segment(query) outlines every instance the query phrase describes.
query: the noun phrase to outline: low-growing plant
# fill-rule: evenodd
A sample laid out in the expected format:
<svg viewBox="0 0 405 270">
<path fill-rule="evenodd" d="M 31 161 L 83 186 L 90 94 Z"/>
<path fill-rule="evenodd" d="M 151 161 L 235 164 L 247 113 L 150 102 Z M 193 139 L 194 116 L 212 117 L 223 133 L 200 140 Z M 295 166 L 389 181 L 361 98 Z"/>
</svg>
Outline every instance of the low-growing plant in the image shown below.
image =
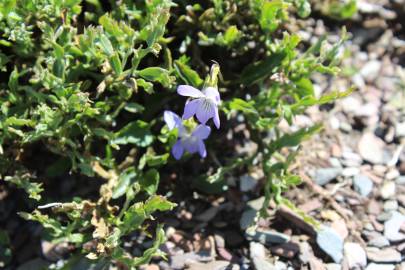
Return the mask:
<svg viewBox="0 0 405 270">
<path fill-rule="evenodd" d="M 153 256 L 165 256 L 158 248 L 165 240 L 164 232 L 154 217 L 159 212 L 172 210 L 177 205 L 166 196 L 159 195 L 159 183 L 168 184 L 168 175 L 191 163 L 193 168 L 183 173 L 191 189 L 207 193 L 218 193 L 225 189 L 226 177 L 257 166 L 263 170 L 264 211 L 271 200 L 282 204 L 282 192 L 300 183 L 300 178 L 289 169 L 302 141 L 321 129 L 319 124 L 288 133 L 277 127 L 282 120 L 292 124 L 296 115 L 303 114 L 308 107 L 328 103 L 351 92 L 332 92 L 317 97 L 310 77 L 315 73 L 337 75 L 342 46 L 347 37 L 344 30 L 340 42 L 330 45 L 326 35 L 313 44 L 302 43 L 298 34 L 285 30 L 291 16 L 306 18 L 311 12 L 308 0 L 243 0 L 239 1 L 215 0 L 197 2 L 162 0 L 131 1 L 31 0 L 5 0 L 0 3 L 0 96 L 0 177 L 11 185 L 24 189 L 33 201 L 34 211 L 18 213 L 22 218 L 39 222 L 45 229 L 45 237 L 54 242 L 69 242 L 73 247 L 69 258 L 52 268 L 70 269 L 84 257 L 101 267 L 113 264 L 134 268 L 150 261 Z M 125 239 L 142 231 L 149 235 L 154 229 L 153 244 L 137 258 L 124 246 Z M 62 200 L 52 193 L 52 187 L 70 181 L 74 182 L 75 192 Z M 244 125 L 248 138 L 233 134 L 235 125 Z M 258 147 L 238 152 L 235 147 L 252 141 Z M 87 193 L 79 192 L 82 187 L 94 187 Z"/>
</svg>

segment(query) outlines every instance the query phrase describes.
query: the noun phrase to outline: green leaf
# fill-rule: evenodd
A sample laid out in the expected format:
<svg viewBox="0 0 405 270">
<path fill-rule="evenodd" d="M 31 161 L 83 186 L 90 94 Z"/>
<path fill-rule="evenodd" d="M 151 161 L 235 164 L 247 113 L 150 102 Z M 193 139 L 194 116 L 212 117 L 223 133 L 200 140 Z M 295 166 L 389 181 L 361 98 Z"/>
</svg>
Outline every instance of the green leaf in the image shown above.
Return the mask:
<svg viewBox="0 0 405 270">
<path fill-rule="evenodd" d="M 176 204 L 169 201 L 164 197 L 162 196 L 154 195 L 154 196 L 148 199 L 145 203 L 145 212 L 149 214 L 151 214 L 156 211 L 165 211 L 172 210 L 176 205 Z"/>
<path fill-rule="evenodd" d="M 312 83 L 310 79 L 303 77 L 296 81 L 295 82 L 295 83 L 297 87 L 297 91 L 300 97 L 310 96 L 314 96 L 314 88 Z"/>
<path fill-rule="evenodd" d="M 115 134 L 115 138 L 116 137 L 113 141 L 114 144 L 126 145 L 127 144 L 134 144 L 141 147 L 146 147 L 153 142 L 154 138 L 150 130 L 150 125 L 144 121 L 138 120 L 128 124 Z"/>
<path fill-rule="evenodd" d="M 160 176 L 158 171 L 155 169 L 150 169 L 144 174 L 142 176 L 139 182 L 142 189 L 146 191 L 149 195 L 154 195 L 156 192 L 158 188 Z"/>
<path fill-rule="evenodd" d="M 230 26 L 226 31 L 223 38 L 226 45 L 228 46 L 232 45 L 232 44 L 240 39 L 241 35 L 241 34 L 236 26 L 232 25 L 234 26 Z"/>
<path fill-rule="evenodd" d="M 258 114 L 258 113 L 254 106 L 254 102 L 252 101 L 250 101 L 248 102 L 239 98 L 234 98 L 229 104 L 230 109 L 241 111 L 245 113 L 247 113 Z"/>
<path fill-rule="evenodd" d="M 200 77 L 197 72 L 192 69 L 187 65 L 178 60 L 177 60 L 175 61 L 174 62 L 174 66 L 179 77 L 188 85 L 194 86 L 194 87 L 198 88 L 202 85 L 203 81 Z"/>
<path fill-rule="evenodd" d="M 33 199 L 38 201 L 42 198 L 40 194 L 43 190 L 42 185 L 42 183 L 38 183 L 32 182 L 31 183 L 29 175 L 25 174 L 17 174 L 13 176 L 6 176 L 5 175 L 4 180 L 10 182 L 14 184 L 19 188 L 23 189 L 28 193 L 29 197 Z"/>
<path fill-rule="evenodd" d="M 126 193 L 129 187 L 134 180 L 137 174 L 135 169 L 134 167 L 130 167 L 120 174 L 117 184 L 113 190 L 112 197 L 114 199 L 116 199 L 120 197 Z"/>
<path fill-rule="evenodd" d="M 139 113 L 144 111 L 145 110 L 144 106 L 141 105 L 137 103 L 133 102 L 129 102 L 128 104 L 127 102 L 124 108 L 127 111 L 133 113 Z"/>
<path fill-rule="evenodd" d="M 122 71 L 122 66 L 121 61 L 117 52 L 115 52 L 110 58 L 110 64 L 116 75 L 120 75 L 121 74 L 123 70 Z"/>
<path fill-rule="evenodd" d="M 158 82 L 162 84 L 163 86 L 168 87 L 174 82 L 173 78 L 169 75 L 169 71 L 165 69 L 158 67 L 150 67 L 142 70 L 138 71 L 138 75 L 145 79 L 149 81 Z"/>
<path fill-rule="evenodd" d="M 287 55 L 283 50 L 282 52 L 278 52 L 274 53 L 262 61 L 256 62 L 253 64 L 246 67 L 242 72 L 240 82 L 244 84 L 249 85 L 256 83 L 259 81 L 263 80 L 268 77 L 275 73 L 280 69 L 282 61 L 284 60 Z"/>
</svg>

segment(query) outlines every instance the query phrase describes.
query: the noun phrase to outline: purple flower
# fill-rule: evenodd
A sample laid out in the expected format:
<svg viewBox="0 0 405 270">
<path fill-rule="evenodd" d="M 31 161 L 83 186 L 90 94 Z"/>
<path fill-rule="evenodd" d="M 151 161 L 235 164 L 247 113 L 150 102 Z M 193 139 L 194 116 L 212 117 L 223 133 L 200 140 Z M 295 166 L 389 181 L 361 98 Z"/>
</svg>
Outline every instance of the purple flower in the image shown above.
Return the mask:
<svg viewBox="0 0 405 270">
<path fill-rule="evenodd" d="M 177 127 L 178 131 L 178 141 L 174 145 L 172 149 L 172 153 L 175 159 L 179 160 L 183 154 L 185 150 L 192 154 L 198 152 L 202 158 L 206 157 L 207 152 L 203 140 L 207 139 L 210 133 L 211 129 L 207 126 L 202 124 L 197 126 L 191 133 L 183 126 L 181 118 L 176 114 L 170 111 L 164 111 L 164 119 L 170 131 L 171 130 Z"/>
<path fill-rule="evenodd" d="M 179 95 L 191 97 L 192 99 L 186 102 L 184 110 L 183 119 L 188 119 L 195 115 L 201 124 L 205 125 L 207 121 L 212 117 L 215 125 L 219 130 L 220 122 L 218 110 L 218 106 L 221 102 L 219 93 L 216 87 L 208 87 L 201 91 L 191 86 L 185 85 L 180 85 L 177 90 Z"/>
</svg>

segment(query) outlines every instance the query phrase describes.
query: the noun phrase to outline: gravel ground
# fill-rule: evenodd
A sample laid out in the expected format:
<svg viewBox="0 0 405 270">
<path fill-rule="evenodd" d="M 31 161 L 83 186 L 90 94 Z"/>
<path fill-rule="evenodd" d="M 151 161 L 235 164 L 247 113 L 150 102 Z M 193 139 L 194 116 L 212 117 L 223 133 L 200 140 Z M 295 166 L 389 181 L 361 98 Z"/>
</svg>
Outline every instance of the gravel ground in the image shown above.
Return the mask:
<svg viewBox="0 0 405 270">
<path fill-rule="evenodd" d="M 338 80 L 319 75 L 312 78 L 318 93 L 334 89 L 345 90 L 355 85 L 356 91 L 348 97 L 331 104 L 310 109 L 305 116 L 297 117 L 293 128 L 281 122 L 280 127 L 288 129 L 311 125 L 316 122 L 325 123 L 323 132 L 305 143 L 293 169 L 303 178 L 303 184 L 284 195 L 298 206 L 298 214 L 285 207 L 271 206 L 268 210 L 269 217 L 257 220 L 257 227 L 253 229 L 249 226 L 253 221 L 263 201 L 259 194 L 263 183 L 261 170 L 252 171 L 239 177 L 228 178 L 229 188 L 222 197 L 197 194 L 180 194 L 185 200 L 174 212 L 164 216 L 168 240 L 161 249 L 169 255 L 167 260 L 154 260 L 152 264 L 141 268 L 145 270 L 170 269 L 214 270 L 225 269 L 254 269 L 258 270 L 275 269 L 363 269 L 372 270 L 405 269 L 405 136 L 405 14 L 405 1 L 374 0 L 365 2 L 359 1 L 359 14 L 351 20 L 337 21 L 317 15 L 321 18 L 296 22 L 307 26 L 299 34 L 309 45 L 326 32 L 331 43 L 337 39 L 340 28 L 345 24 L 352 37 L 343 51 L 347 56 L 343 64 L 343 75 Z M 51 244 L 39 238 L 40 226 L 30 224 L 23 232 L 12 241 L 20 245 L 17 261 L 22 265 L 17 269 L 36 269 L 46 261 L 56 261 L 69 251 L 69 246 Z M 127 241 L 135 255 L 148 245 L 141 236 L 137 235 Z M 7 217 L 13 207 L 1 210 L 2 217 Z M 18 221 L 10 221 L 10 226 L 17 226 Z M 23 247 L 28 241 L 33 244 Z M 41 247 L 37 251 L 33 246 Z"/>
</svg>

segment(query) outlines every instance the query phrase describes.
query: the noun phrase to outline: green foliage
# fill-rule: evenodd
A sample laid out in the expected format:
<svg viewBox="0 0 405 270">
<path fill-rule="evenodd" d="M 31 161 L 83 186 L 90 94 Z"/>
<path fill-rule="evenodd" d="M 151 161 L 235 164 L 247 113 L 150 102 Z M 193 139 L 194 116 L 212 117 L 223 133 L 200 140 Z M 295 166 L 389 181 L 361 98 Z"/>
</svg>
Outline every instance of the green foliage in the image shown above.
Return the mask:
<svg viewBox="0 0 405 270">
<path fill-rule="evenodd" d="M 227 123 L 211 136 L 218 137 L 208 143 L 208 159 L 191 177 L 195 187 L 208 193 L 223 192 L 226 176 L 253 166 L 260 166 L 265 174 L 264 184 L 265 208 L 271 199 L 282 204 L 282 192 L 301 181 L 290 169 L 302 141 L 321 129 L 319 124 L 287 134 L 278 129 L 278 124 L 285 120 L 292 125 L 295 116 L 301 114 L 310 106 L 331 102 L 350 93 L 331 92 L 320 97 L 315 95 L 311 75 L 316 72 L 335 75 L 339 72 L 339 50 L 347 37 L 343 30 L 341 40 L 333 45 L 327 43 L 326 36 L 310 47 L 300 43 L 299 35 L 287 32 L 285 26 L 292 16 L 308 17 L 312 8 L 307 0 L 244 0 L 240 1 L 214 0 L 189 5 L 186 1 L 156 0 L 110 2 L 106 6 L 103 1 L 7 0 L 0 3 L 0 75 L 7 80 L 0 81 L 0 177 L 10 184 L 25 190 L 30 198 L 43 205 L 29 213 L 19 213 L 22 218 L 39 222 L 46 230 L 47 237 L 55 242 L 71 242 L 75 248 L 60 269 L 71 269 L 82 260 L 100 266 L 119 264 L 132 268 L 148 262 L 156 255 L 164 256 L 159 247 L 165 240 L 163 229 L 153 217 L 158 212 L 170 211 L 177 205 L 159 194 L 159 183 L 169 184 L 166 177 L 188 162 L 189 157 L 177 164 L 170 156 L 170 148 L 175 139 L 175 132 L 163 127 L 162 114 L 168 107 L 182 113 L 181 99 L 175 92 L 177 85 L 186 84 L 200 88 L 204 85 L 219 86 L 222 94 L 221 121 Z M 46 183 L 57 181 L 58 176 L 69 182 L 73 174 L 80 178 L 80 184 L 97 183 L 99 197 L 95 199 L 75 197 L 71 202 L 53 202 L 41 195 Z M 239 153 L 222 143 L 236 119 L 242 119 L 258 149 L 248 155 Z M 133 233 L 151 235 L 154 230 L 154 244 L 139 257 L 135 257 L 123 246 L 124 238 Z M 7 264 L 10 252 L 7 237 L 0 231 L 1 263 Z M 353 13 L 353 5 L 340 8 L 338 14 L 343 18 Z M 222 70 L 215 68 L 204 82 L 212 60 L 217 61 Z M 221 155 L 223 148 L 234 155 Z"/>
</svg>

